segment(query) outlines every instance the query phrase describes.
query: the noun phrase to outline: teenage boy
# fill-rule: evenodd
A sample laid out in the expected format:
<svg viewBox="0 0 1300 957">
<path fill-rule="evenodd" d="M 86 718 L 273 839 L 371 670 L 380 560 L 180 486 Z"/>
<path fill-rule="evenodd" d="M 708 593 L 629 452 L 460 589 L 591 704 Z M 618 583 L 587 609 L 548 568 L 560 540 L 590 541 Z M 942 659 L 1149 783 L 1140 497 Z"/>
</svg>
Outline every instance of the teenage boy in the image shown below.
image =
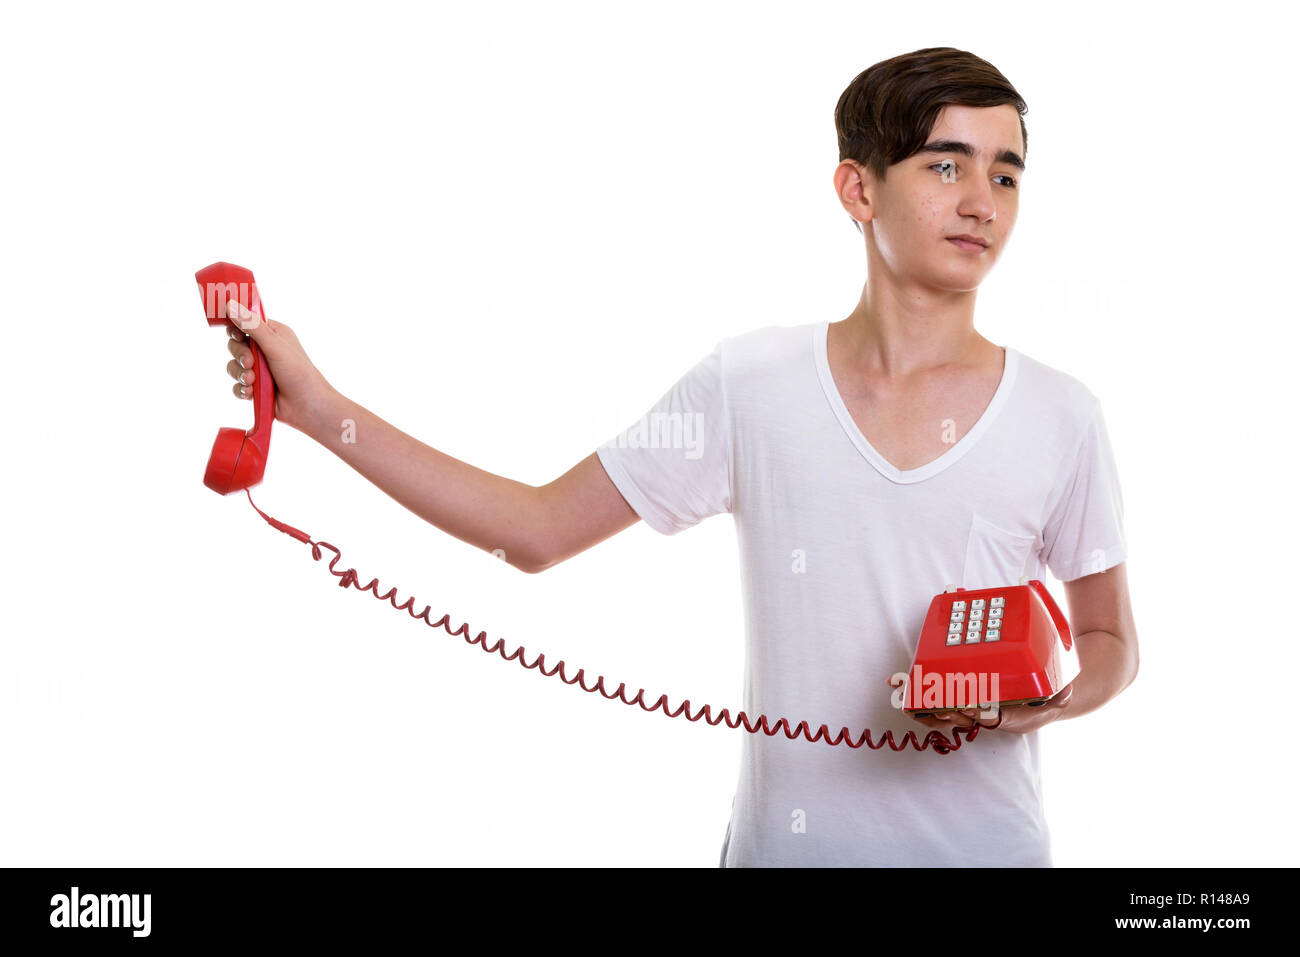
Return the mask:
<svg viewBox="0 0 1300 957">
<path fill-rule="evenodd" d="M 316 439 L 402 504 L 447 533 L 485 550 L 504 549 L 506 561 L 531 574 L 553 566 L 641 520 L 670 536 L 722 511 L 733 514 L 740 548 L 747 645 L 743 710 L 818 728 L 904 732 L 993 723 L 978 712 L 912 719 L 897 709 L 891 687 L 908 667 L 930 598 L 952 583 L 974 590 L 1044 577 L 1045 568 L 1063 583 L 1082 665 L 1080 675 L 1046 705 L 1002 707 L 998 723 L 952 753 L 855 749 L 785 736 L 743 733 L 740 777 L 720 860 L 721 865 L 1049 866 L 1052 858 L 1040 784 L 1038 728 L 1095 710 L 1128 686 L 1138 670 L 1137 640 L 1127 589 L 1121 492 L 1099 401 L 1080 381 L 980 335 L 974 328 L 975 293 L 1011 238 L 1026 161 L 1025 102 L 996 67 L 964 50 L 933 47 L 882 61 L 854 78 L 834 110 L 841 158 L 833 177 L 837 197 L 864 238 L 868 276 L 858 305 L 842 320 L 762 328 L 723 341 L 679 380 L 644 417 L 547 486 L 534 487 L 485 472 L 422 444 L 335 391 L 309 361 L 291 328 L 275 321 L 243 323 L 266 355 L 279 389 L 275 416 Z M 236 395 L 252 396 L 248 346 L 237 332 L 230 344 Z M 347 418 L 364 441 L 343 443 L 339 423 Z"/>
</svg>

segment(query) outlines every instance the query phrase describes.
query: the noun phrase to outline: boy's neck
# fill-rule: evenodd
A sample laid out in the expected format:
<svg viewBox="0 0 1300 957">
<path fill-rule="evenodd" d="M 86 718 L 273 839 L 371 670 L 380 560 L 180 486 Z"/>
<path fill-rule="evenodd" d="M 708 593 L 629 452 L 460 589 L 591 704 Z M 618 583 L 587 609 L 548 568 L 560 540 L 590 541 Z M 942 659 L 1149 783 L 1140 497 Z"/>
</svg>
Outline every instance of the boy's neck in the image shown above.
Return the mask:
<svg viewBox="0 0 1300 957">
<path fill-rule="evenodd" d="M 889 290 L 875 290 L 867 283 L 857 306 L 847 318 L 832 324 L 831 335 L 837 339 L 841 353 L 858 375 L 887 380 L 899 380 L 945 367 L 979 366 L 987 362 L 1001 361 L 1001 349 L 978 333 L 974 327 L 975 291 L 937 297 L 920 294 L 898 295 Z"/>
</svg>

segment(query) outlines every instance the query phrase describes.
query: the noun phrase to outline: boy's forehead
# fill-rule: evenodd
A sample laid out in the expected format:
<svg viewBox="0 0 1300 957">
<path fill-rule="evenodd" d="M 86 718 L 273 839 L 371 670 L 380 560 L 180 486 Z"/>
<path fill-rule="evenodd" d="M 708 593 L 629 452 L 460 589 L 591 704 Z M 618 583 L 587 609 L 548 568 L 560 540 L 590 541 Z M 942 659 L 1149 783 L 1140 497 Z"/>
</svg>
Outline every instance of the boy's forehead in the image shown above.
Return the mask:
<svg viewBox="0 0 1300 957">
<path fill-rule="evenodd" d="M 969 143 L 979 151 L 994 155 L 1008 149 L 1023 157 L 1024 147 L 1019 115 L 1014 106 L 1007 104 L 991 107 L 976 107 L 948 104 L 941 109 L 928 138 L 927 142 L 942 140 L 955 140 Z"/>
</svg>

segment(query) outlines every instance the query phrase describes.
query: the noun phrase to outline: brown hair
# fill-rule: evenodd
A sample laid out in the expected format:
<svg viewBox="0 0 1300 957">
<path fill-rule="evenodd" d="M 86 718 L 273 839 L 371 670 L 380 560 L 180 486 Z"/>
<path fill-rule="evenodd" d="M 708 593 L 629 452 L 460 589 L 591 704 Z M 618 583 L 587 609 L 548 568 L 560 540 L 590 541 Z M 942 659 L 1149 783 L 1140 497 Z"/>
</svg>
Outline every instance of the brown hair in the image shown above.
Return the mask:
<svg viewBox="0 0 1300 957">
<path fill-rule="evenodd" d="M 1023 117 L 1027 110 L 1026 102 L 994 65 L 968 52 L 949 47 L 924 48 L 876 63 L 855 77 L 841 95 L 834 109 L 840 160 L 852 159 L 866 166 L 882 181 L 888 167 L 918 152 L 926 142 L 942 108 L 948 104 L 986 108 L 1011 103 L 1020 115 L 1020 126 L 1027 150 L 1027 133 Z M 850 217 L 860 232 L 862 226 Z"/>
</svg>

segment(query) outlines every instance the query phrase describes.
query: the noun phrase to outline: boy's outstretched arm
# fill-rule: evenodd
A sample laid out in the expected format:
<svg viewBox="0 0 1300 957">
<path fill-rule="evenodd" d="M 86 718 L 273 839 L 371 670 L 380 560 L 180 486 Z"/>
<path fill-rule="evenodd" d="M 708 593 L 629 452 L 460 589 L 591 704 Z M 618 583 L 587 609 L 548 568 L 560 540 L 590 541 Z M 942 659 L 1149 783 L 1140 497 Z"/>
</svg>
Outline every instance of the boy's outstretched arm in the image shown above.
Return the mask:
<svg viewBox="0 0 1300 957">
<path fill-rule="evenodd" d="M 275 417 L 324 445 L 403 506 L 449 534 L 486 551 L 501 550 L 504 561 L 530 574 L 557 564 L 640 520 L 608 477 L 594 452 L 547 486 L 536 487 L 495 475 L 453 458 L 413 438 L 335 390 L 311 362 L 293 330 L 283 323 L 264 319 L 233 301 L 224 304 L 240 330 L 230 330 L 228 374 L 236 380 L 234 395 L 251 399 L 255 374 L 247 336 L 260 345 L 276 383 Z"/>
<path fill-rule="evenodd" d="M 544 534 L 542 552 L 547 559 L 537 570 L 543 570 L 578 554 L 636 523 L 640 519 L 610 479 L 594 451 L 566 473 L 541 489 Z"/>
<path fill-rule="evenodd" d="M 486 551 L 502 550 L 504 561 L 529 574 L 542 571 L 598 543 L 640 520 L 618 491 L 593 453 L 545 487 L 530 486 L 477 468 L 422 443 L 340 393 L 331 391 L 318 404 L 304 431 L 409 510 L 449 534 Z M 351 421 L 346 442 L 343 421 Z"/>
</svg>

